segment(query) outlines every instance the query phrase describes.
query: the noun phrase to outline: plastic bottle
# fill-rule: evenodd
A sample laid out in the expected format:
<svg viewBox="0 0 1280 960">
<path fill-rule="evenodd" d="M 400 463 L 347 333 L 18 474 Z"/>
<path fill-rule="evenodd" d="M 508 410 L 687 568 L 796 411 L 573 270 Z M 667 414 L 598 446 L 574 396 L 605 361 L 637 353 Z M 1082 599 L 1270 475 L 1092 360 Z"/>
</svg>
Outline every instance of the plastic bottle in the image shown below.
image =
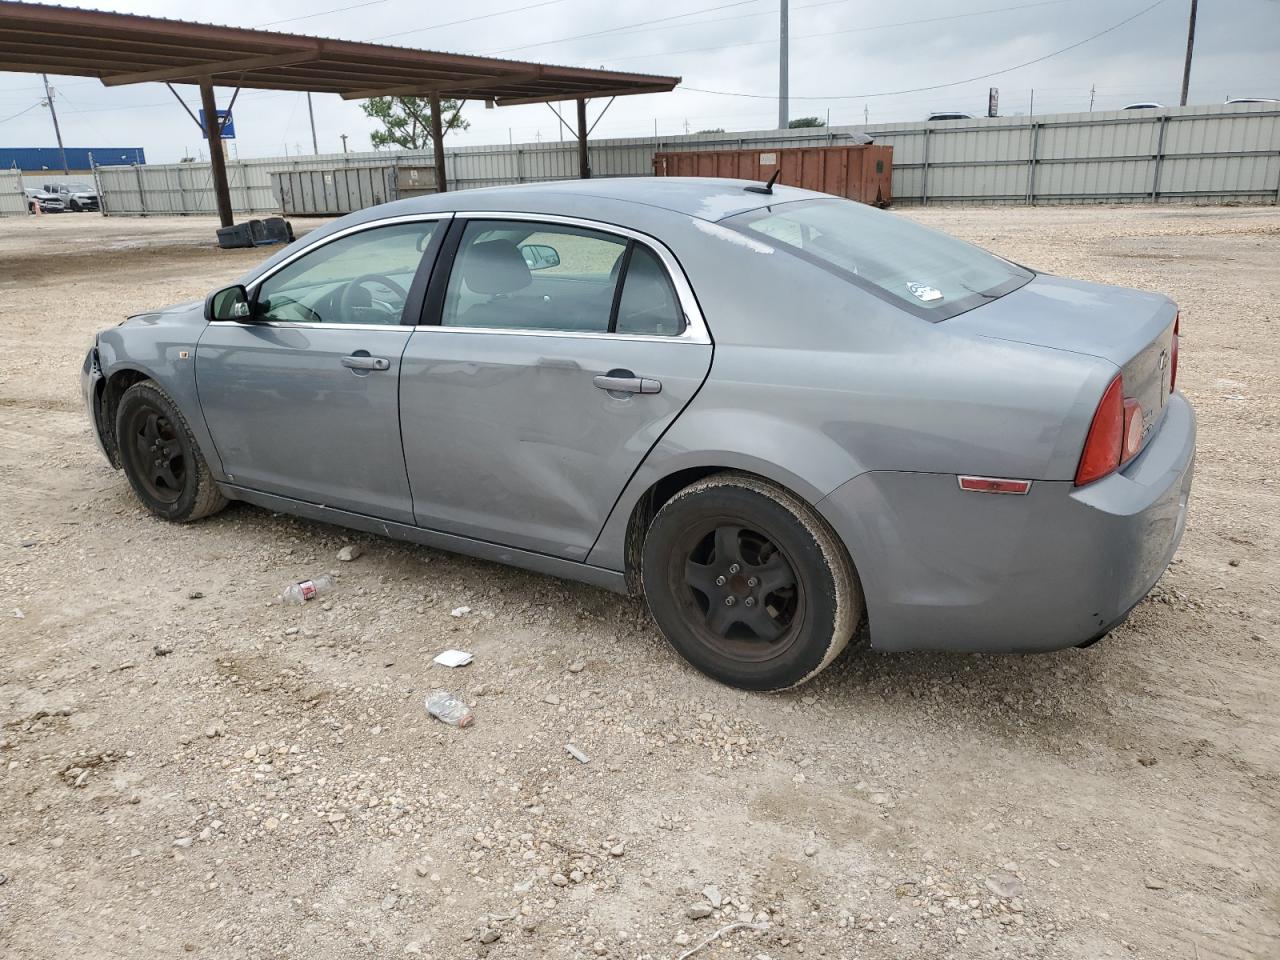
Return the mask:
<svg viewBox="0 0 1280 960">
<path fill-rule="evenodd" d="M 280 596 L 280 600 L 285 603 L 302 604 L 330 588 L 334 581 L 330 575 L 325 574 L 312 579 L 293 584 L 284 590 Z"/>
<path fill-rule="evenodd" d="M 425 704 L 428 713 L 445 723 L 462 728 L 470 725 L 474 719 L 474 715 L 468 705 L 462 700 L 446 690 L 438 689 L 432 691 L 426 699 Z"/>
</svg>

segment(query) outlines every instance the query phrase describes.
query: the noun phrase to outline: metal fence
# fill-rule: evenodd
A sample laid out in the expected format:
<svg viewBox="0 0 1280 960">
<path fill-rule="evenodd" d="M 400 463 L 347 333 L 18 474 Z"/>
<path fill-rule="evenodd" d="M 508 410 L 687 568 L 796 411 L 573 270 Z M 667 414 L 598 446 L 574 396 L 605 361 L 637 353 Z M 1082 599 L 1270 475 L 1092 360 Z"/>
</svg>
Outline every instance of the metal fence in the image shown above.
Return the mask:
<svg viewBox="0 0 1280 960">
<path fill-rule="evenodd" d="M 28 213 L 27 201 L 25 196 L 23 179 L 20 173 L 14 170 L 0 170 L 0 216 L 24 215 Z"/>
<path fill-rule="evenodd" d="M 768 148 L 842 143 L 853 133 L 869 133 L 878 143 L 894 146 L 893 195 L 895 203 L 1056 203 L 1200 201 L 1280 202 L 1280 110 L 1267 103 L 880 125 L 592 141 L 589 149 L 593 176 L 651 176 L 653 153 L 661 151 Z M 118 215 L 213 214 L 215 210 L 208 163 L 97 168 L 97 179 L 109 213 Z M 451 189 L 577 177 L 576 142 L 445 148 Z M 426 151 L 383 152 L 229 161 L 233 209 L 242 214 L 276 213 L 281 207 L 270 185 L 272 172 L 432 163 Z"/>
</svg>

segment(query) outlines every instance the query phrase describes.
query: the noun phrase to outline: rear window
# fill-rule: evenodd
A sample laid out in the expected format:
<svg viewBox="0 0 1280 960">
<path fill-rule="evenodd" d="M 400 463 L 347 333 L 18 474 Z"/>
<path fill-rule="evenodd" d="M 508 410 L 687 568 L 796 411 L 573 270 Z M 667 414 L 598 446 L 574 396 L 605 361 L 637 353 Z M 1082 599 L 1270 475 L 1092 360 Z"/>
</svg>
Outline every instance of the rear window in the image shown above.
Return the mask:
<svg viewBox="0 0 1280 960">
<path fill-rule="evenodd" d="M 1032 272 L 973 245 L 919 225 L 901 217 L 858 203 L 834 198 L 779 204 L 729 218 L 721 223 L 770 242 L 773 246 L 812 262 L 925 319 L 936 321 L 952 317 L 1017 289 L 1034 278 Z"/>
</svg>

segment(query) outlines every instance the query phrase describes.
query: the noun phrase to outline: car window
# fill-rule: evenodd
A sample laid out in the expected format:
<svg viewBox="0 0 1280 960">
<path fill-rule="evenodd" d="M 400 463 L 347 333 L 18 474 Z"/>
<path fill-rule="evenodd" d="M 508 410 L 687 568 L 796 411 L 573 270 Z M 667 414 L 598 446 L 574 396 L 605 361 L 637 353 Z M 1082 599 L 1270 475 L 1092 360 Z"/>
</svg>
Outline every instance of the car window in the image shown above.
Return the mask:
<svg viewBox="0 0 1280 960">
<path fill-rule="evenodd" d="M 414 277 L 438 221 L 422 221 L 370 228 L 324 244 L 268 277 L 260 286 L 255 299 L 254 318 L 260 321 L 320 323 L 399 324 Z"/>
<path fill-rule="evenodd" d="M 669 276 L 655 254 L 642 244 L 634 244 L 628 261 L 614 329 L 620 334 L 660 336 L 678 336 L 685 328 L 685 318 Z"/>
<path fill-rule="evenodd" d="M 608 331 L 622 260 L 629 241 L 606 233 L 575 227 L 531 222 L 470 220 L 467 224 L 455 258 L 445 297 L 441 322 L 447 326 L 604 333 Z"/>
<path fill-rule="evenodd" d="M 786 202 L 729 218 L 723 224 L 771 241 L 778 249 L 794 253 L 928 320 L 943 320 L 1006 294 L 1030 281 L 1032 272 L 968 243 L 924 227 L 900 216 L 845 199 Z"/>
</svg>

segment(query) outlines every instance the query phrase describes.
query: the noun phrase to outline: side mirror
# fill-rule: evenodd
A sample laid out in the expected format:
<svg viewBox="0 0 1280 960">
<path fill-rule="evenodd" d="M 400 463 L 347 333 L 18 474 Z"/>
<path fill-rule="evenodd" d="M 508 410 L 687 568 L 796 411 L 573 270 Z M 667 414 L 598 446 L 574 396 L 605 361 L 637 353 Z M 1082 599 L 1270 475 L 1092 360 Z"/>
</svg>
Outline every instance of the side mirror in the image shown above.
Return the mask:
<svg viewBox="0 0 1280 960">
<path fill-rule="evenodd" d="M 246 289 L 243 285 L 237 284 L 214 292 L 207 297 L 205 311 L 206 319 L 210 321 L 230 321 L 243 322 L 249 319 L 251 310 Z"/>
<path fill-rule="evenodd" d="M 519 247 L 524 260 L 531 271 L 545 269 L 560 265 L 560 258 L 557 250 L 549 245 L 539 244 L 526 244 Z"/>
</svg>

